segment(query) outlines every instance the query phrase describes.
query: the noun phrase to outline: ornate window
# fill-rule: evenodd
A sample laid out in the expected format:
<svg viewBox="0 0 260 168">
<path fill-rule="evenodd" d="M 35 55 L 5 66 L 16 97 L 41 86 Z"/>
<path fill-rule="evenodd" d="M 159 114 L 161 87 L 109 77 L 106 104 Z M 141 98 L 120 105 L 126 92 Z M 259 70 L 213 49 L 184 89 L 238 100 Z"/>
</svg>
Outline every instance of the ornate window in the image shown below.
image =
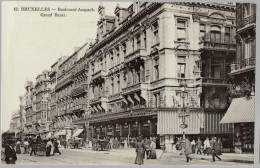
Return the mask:
<svg viewBox="0 0 260 168">
<path fill-rule="evenodd" d="M 220 26 L 212 26 L 211 28 L 210 37 L 210 41 L 213 42 L 219 42 L 220 44 L 221 40 L 221 30 Z"/>
<path fill-rule="evenodd" d="M 177 68 L 178 72 L 178 77 L 181 78 L 185 78 L 186 76 L 186 56 L 178 56 L 178 70 Z"/>
<path fill-rule="evenodd" d="M 177 22 L 177 41 L 187 41 L 187 20 L 178 19 Z"/>
</svg>

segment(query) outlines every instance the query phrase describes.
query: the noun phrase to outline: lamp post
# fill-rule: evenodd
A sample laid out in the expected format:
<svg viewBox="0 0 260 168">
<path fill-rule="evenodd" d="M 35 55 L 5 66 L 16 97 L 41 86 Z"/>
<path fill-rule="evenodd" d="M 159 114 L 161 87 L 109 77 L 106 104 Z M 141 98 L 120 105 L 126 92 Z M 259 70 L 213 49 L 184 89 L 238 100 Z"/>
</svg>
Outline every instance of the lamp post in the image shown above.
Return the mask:
<svg viewBox="0 0 260 168">
<path fill-rule="evenodd" d="M 181 108 L 179 104 L 178 115 L 178 116 L 181 120 L 181 124 L 180 126 L 183 130 L 182 147 L 182 154 L 184 154 L 184 148 L 186 140 L 185 139 L 185 130 L 188 126 L 188 124 L 186 124 L 186 117 L 189 117 L 190 116 L 189 112 L 189 107 L 187 106 L 186 108 L 185 103 L 185 92 L 187 84 L 184 82 L 183 82 L 180 84 L 181 88 L 181 94 L 182 102 L 182 106 Z"/>
</svg>

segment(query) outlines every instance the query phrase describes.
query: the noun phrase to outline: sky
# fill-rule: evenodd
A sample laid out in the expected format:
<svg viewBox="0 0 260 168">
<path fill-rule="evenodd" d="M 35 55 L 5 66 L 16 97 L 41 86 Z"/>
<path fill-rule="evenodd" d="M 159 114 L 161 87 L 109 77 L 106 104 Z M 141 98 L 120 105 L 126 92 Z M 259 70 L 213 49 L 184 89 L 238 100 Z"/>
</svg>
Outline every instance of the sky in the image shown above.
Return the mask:
<svg viewBox="0 0 260 168">
<path fill-rule="evenodd" d="M 1 48 L 1 108 L 1 130 L 6 131 L 9 129 L 9 123 L 13 112 L 19 109 L 20 102 L 18 97 L 25 94 L 25 82 L 28 80 L 35 82 L 36 76 L 46 69 L 50 71 L 50 66 L 60 57 L 63 55 L 70 56 L 74 51 L 75 47 L 80 47 L 90 39 L 95 39 L 96 37 L 97 22 L 99 18 L 98 11 L 99 2 L 83 2 L 77 1 L 73 2 L 43 1 L 4 1 L 2 4 L 2 30 L 1 35 L 2 39 Z M 104 2 L 102 3 L 105 8 L 105 13 L 108 15 L 114 15 L 114 10 L 117 4 L 121 7 L 128 7 L 132 2 Z M 54 11 L 47 12 L 35 11 L 22 11 L 21 7 L 48 7 L 51 9 L 57 9 Z M 71 9 L 75 8 L 90 9 L 94 8 L 94 11 L 76 11 L 58 12 L 58 8 L 63 8 Z M 64 13 L 67 17 L 54 17 L 54 12 L 58 13 Z M 53 17 L 41 17 L 41 13 L 50 14 L 48 13 L 53 13 Z"/>
</svg>

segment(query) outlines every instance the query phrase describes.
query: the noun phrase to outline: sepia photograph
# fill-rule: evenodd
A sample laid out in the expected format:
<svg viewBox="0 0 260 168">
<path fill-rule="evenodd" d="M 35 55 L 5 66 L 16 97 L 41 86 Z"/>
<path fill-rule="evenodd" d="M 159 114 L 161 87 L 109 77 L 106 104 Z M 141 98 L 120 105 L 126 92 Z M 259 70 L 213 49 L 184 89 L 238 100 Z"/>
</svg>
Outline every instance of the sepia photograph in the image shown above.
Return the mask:
<svg viewBox="0 0 260 168">
<path fill-rule="evenodd" d="M 255 87 L 256 27 L 256 3 L 216 2 L 119 2 L 107 1 L 101 2 L 69 1 L 2 1 L 1 64 L 1 164 L 32 165 L 121 165 L 144 166 L 165 165 L 207 166 L 254 166 L 255 134 Z"/>
</svg>

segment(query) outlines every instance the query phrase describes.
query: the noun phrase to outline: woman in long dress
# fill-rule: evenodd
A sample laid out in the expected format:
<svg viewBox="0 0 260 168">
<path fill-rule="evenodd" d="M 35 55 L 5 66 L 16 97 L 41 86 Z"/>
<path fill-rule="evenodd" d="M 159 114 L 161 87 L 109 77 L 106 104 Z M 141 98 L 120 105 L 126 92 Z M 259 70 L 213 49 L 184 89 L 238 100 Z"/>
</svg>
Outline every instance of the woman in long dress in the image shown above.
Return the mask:
<svg viewBox="0 0 260 168">
<path fill-rule="evenodd" d="M 142 138 L 138 138 L 137 140 L 136 147 L 136 155 L 135 164 L 141 165 L 144 164 L 144 157 L 143 159 L 144 152 L 144 148 L 145 148 L 144 144 L 141 139 Z"/>
<path fill-rule="evenodd" d="M 50 139 L 47 143 L 46 148 L 46 156 L 50 156 L 51 154 L 50 155 L 51 151 L 51 149 L 52 143 Z"/>
<path fill-rule="evenodd" d="M 152 140 L 150 145 L 151 151 L 150 158 L 152 159 L 156 159 L 157 158 L 156 153 L 156 145 L 155 140 Z"/>
<path fill-rule="evenodd" d="M 20 149 L 21 145 L 21 143 L 18 138 L 16 145 L 16 152 L 17 154 L 21 154 L 21 147 Z"/>
</svg>

